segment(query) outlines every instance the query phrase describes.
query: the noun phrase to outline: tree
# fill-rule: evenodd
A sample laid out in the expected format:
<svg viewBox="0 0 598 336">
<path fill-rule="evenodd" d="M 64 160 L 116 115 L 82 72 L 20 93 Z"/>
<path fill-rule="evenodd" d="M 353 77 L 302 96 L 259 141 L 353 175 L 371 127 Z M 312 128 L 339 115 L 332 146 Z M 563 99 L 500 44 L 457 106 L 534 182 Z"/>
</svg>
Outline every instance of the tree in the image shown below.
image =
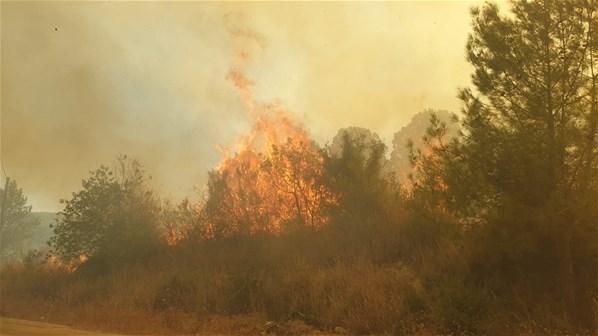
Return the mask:
<svg viewBox="0 0 598 336">
<path fill-rule="evenodd" d="M 513 3 L 510 17 L 502 15 L 495 4 L 487 4 L 472 10 L 473 30 L 467 45 L 468 60 L 474 67 L 473 88 L 461 90 L 460 97 L 464 103 L 462 124 L 463 135 L 449 146 L 444 146 L 434 153 L 444 161 L 440 173 L 447 188 L 444 203 L 464 217 L 477 217 L 488 242 L 483 253 L 492 260 L 510 260 L 509 264 L 500 262 L 478 268 L 510 282 L 509 288 L 525 285 L 530 293 L 540 289 L 559 288 L 553 292 L 571 322 L 592 328 L 596 326 L 595 305 L 593 301 L 598 292 L 597 282 L 589 280 L 598 277 L 598 201 L 598 104 L 596 94 L 596 58 L 598 50 L 597 1 L 545 1 L 517 1 Z M 555 267 L 546 267 L 547 261 Z M 489 253 L 493 245 L 497 249 Z"/>
<path fill-rule="evenodd" d="M 134 259 L 143 256 L 160 244 L 159 220 L 160 216 L 160 203 L 146 184 L 147 180 L 142 167 L 137 161 L 122 156 L 117 159 L 114 169 L 103 166 L 92 172 L 90 177 L 82 181 L 83 190 L 73 193 L 71 200 L 63 200 L 65 207 L 60 213 L 50 244 L 55 254 L 68 261 L 84 256 L 90 259 L 101 259 L 116 263 Z"/>
<path fill-rule="evenodd" d="M 314 142 L 295 139 L 289 137 L 286 142 L 270 145 L 266 155 L 250 149 L 245 149 L 228 160 L 217 170 L 210 172 L 208 183 L 208 197 L 202 212 L 205 219 L 205 237 L 224 237 L 234 235 L 249 235 L 259 233 L 279 233 L 300 228 L 319 229 L 326 221 L 325 209 L 334 202 L 334 197 L 323 183 L 324 164 L 321 150 Z"/>
<path fill-rule="evenodd" d="M 457 123 L 451 122 L 453 118 L 453 114 L 445 110 L 440 110 L 426 109 L 414 115 L 409 123 L 394 134 L 392 144 L 392 150 L 389 161 L 389 170 L 396 174 L 401 181 L 406 181 L 408 176 L 412 171 L 412 164 L 410 158 L 410 154 L 409 144 L 413 145 L 411 149 L 416 151 L 427 145 L 423 138 L 430 126 L 430 119 L 433 115 L 440 121 L 445 123 L 446 129 L 445 134 L 446 142 L 457 135 L 459 130 Z"/>
<path fill-rule="evenodd" d="M 386 147 L 377 134 L 362 128 L 352 127 L 339 130 L 328 148 L 328 154 L 326 164 L 330 187 L 339 197 L 339 202 L 338 210 L 347 212 L 354 216 L 365 216 L 375 209 L 381 195 L 388 184 L 385 178 L 384 168 L 387 162 L 385 157 Z"/>
<path fill-rule="evenodd" d="M 168 245 L 177 245 L 181 240 L 186 239 L 196 240 L 197 238 L 201 238 L 201 232 L 197 232 L 196 230 L 201 228 L 201 209 L 198 204 L 194 204 L 186 198 L 178 204 L 174 204 L 168 201 L 165 201 L 162 206 L 161 213 L 161 226 L 164 231 L 166 241 Z"/>
<path fill-rule="evenodd" d="M 332 235 L 346 251 L 353 250 L 360 254 L 378 254 L 377 258 L 385 254 L 386 242 L 391 240 L 396 228 L 395 221 L 398 217 L 397 210 L 401 207 L 397 202 L 399 194 L 391 174 L 387 175 L 385 168 L 387 164 L 387 160 L 385 156 L 386 146 L 375 133 L 363 128 L 352 127 L 339 130 L 328 147 L 325 163 L 325 178 L 330 190 L 336 195 L 337 199 L 335 206 L 330 209 Z"/>
<path fill-rule="evenodd" d="M 321 150 L 315 143 L 294 140 L 289 138 L 285 144 L 278 146 L 273 146 L 271 155 L 264 163 L 264 167 L 268 173 L 273 185 L 280 192 L 279 197 L 284 201 L 280 204 L 285 207 L 286 221 L 286 229 L 294 222 L 312 229 L 317 229 L 325 225 L 328 219 L 326 215 L 326 209 L 335 203 L 335 197 L 323 183 L 324 161 Z"/>
<path fill-rule="evenodd" d="M 0 263 L 17 259 L 24 256 L 24 243 L 30 236 L 33 229 L 40 223 L 35 218 L 31 216 L 31 206 L 27 204 L 27 199 L 22 190 L 13 179 L 7 178 L 4 188 L 0 190 Z"/>
<path fill-rule="evenodd" d="M 447 167 L 446 163 L 451 157 L 448 152 L 450 146 L 447 123 L 439 119 L 435 113 L 431 113 L 429 120 L 429 125 L 417 145 L 409 138 L 406 146 L 410 163 L 412 167 L 411 171 L 408 175 L 410 181 L 407 188 L 416 205 L 427 210 L 443 210 L 447 207 L 446 200 L 448 196 L 448 188 L 446 183 L 444 174 Z"/>
<path fill-rule="evenodd" d="M 475 69 L 472 79 L 476 90 L 466 89 L 459 94 L 465 105 L 464 120 L 466 152 L 472 164 L 485 171 L 485 180 L 495 186 L 500 193 L 531 205 L 541 205 L 560 195 L 570 195 L 584 188 L 596 187 L 597 171 L 596 158 L 597 118 L 595 84 L 595 55 L 598 51 L 596 5 L 595 1 L 546 1 L 520 1 L 513 3 L 512 17 L 501 16 L 496 5 L 488 4 L 473 11 L 473 32 L 467 46 L 468 59 Z"/>
<path fill-rule="evenodd" d="M 248 235 L 267 232 L 279 232 L 282 217 L 281 203 L 267 171 L 263 168 L 264 156 L 251 150 L 245 150 L 226 162 L 221 169 L 209 172 L 207 200 L 202 210 L 202 216 L 205 220 L 202 235 L 207 238 L 221 238 L 236 235 Z"/>
</svg>

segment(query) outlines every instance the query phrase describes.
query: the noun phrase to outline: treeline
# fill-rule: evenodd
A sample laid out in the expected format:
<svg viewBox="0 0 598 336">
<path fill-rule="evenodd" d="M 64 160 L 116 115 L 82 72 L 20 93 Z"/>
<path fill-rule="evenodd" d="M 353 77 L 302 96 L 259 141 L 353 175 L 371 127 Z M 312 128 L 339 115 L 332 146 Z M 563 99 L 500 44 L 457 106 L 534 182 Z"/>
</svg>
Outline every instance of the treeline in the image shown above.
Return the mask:
<svg viewBox="0 0 598 336">
<path fill-rule="evenodd" d="M 412 334 L 593 334 L 598 332 L 598 98 L 597 94 L 598 4 L 593 1 L 551 1 L 513 2 L 509 16 L 499 13 L 497 5 L 487 4 L 472 10 L 472 32 L 467 45 L 467 56 L 474 69 L 471 88 L 460 91 L 464 110 L 450 122 L 432 114 L 424 134 L 387 159 L 386 145 L 370 130 L 344 129 L 324 148 L 305 138 L 293 138 L 269 147 L 266 153 L 243 149 L 209 174 L 208 193 L 198 205 L 187 201 L 175 206 L 164 202 L 149 189 L 146 175 L 139 163 L 122 156 L 112 167 L 101 167 L 84 180 L 82 189 L 65 202 L 51 241 L 51 260 L 40 265 L 33 256 L 22 266 L 5 269 L 1 274 L 2 311 L 29 317 L 31 311 L 48 313 L 53 319 L 94 325 L 103 320 L 117 330 L 135 332 L 238 332 L 307 333 L 317 329 L 338 332 Z M 396 157 L 407 157 L 411 164 L 397 171 Z M 214 316 L 238 316 L 224 323 Z"/>
</svg>

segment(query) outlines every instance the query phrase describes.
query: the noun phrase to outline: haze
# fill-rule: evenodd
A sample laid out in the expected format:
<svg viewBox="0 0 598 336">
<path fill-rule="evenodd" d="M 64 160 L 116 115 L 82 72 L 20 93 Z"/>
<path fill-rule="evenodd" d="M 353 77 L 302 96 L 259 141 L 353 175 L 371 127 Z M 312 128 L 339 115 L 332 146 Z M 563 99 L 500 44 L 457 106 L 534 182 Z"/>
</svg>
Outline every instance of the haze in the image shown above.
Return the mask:
<svg viewBox="0 0 598 336">
<path fill-rule="evenodd" d="M 110 162 L 119 154 L 127 154 L 140 160 L 152 176 L 155 187 L 168 197 L 178 198 L 195 195 L 205 182 L 208 170 L 216 166 L 221 157 L 216 145 L 231 145 L 252 124 L 240 98 L 227 76 L 241 45 L 255 49 L 246 69 L 259 99 L 266 101 L 278 100 L 300 120 L 321 144 L 330 141 L 339 127 L 360 126 L 376 131 L 389 144 L 393 134 L 425 107 L 459 111 L 457 89 L 468 84 L 471 70 L 465 60 L 464 49 L 470 27 L 469 10 L 473 2 L 332 3 L 168 3 L 2 2 L 2 81 L 2 162 L 7 175 L 15 178 L 25 191 L 35 211 L 56 211 L 60 209 L 59 201 L 80 188 L 81 179 L 91 170 Z"/>
</svg>

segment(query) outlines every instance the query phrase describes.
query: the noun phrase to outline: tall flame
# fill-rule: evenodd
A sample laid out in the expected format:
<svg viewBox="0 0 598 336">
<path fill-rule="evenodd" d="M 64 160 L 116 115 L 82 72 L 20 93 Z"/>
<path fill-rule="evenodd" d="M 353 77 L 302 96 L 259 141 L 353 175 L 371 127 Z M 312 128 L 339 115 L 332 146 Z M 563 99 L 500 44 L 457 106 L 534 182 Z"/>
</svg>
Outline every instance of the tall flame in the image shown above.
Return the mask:
<svg viewBox="0 0 598 336">
<path fill-rule="evenodd" d="M 229 149 L 222 149 L 224 157 L 219 166 L 210 175 L 210 195 L 205 208 L 209 223 L 205 233 L 207 236 L 226 235 L 237 233 L 253 234 L 260 232 L 280 233 L 288 226 L 297 224 L 316 229 L 325 224 L 327 220 L 325 212 L 326 206 L 335 203 L 335 198 L 322 181 L 324 162 L 321 150 L 311 138 L 306 130 L 278 103 L 266 103 L 257 100 L 252 90 L 254 83 L 244 75 L 243 67 L 249 59 L 249 53 L 242 51 L 237 54 L 234 64 L 227 77 L 235 86 L 247 110 L 249 117 L 253 119 L 253 126 L 250 132 L 240 137 L 233 155 Z"/>
</svg>

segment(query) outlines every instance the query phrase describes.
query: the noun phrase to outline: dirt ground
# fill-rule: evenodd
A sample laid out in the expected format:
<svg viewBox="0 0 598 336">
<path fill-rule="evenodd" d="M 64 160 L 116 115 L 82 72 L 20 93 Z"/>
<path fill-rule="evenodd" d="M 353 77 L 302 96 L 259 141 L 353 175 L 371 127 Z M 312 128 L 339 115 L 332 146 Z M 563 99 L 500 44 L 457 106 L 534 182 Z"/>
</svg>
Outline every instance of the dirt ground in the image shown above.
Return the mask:
<svg viewBox="0 0 598 336">
<path fill-rule="evenodd" d="M 110 334 L 79 330 L 60 325 L 41 322 L 24 320 L 2 317 L 0 317 L 0 336 L 11 336 L 22 335 L 33 336 L 44 335 L 51 336 L 55 335 L 66 336 L 66 335 L 73 336 L 118 336 L 115 334 Z"/>
</svg>

